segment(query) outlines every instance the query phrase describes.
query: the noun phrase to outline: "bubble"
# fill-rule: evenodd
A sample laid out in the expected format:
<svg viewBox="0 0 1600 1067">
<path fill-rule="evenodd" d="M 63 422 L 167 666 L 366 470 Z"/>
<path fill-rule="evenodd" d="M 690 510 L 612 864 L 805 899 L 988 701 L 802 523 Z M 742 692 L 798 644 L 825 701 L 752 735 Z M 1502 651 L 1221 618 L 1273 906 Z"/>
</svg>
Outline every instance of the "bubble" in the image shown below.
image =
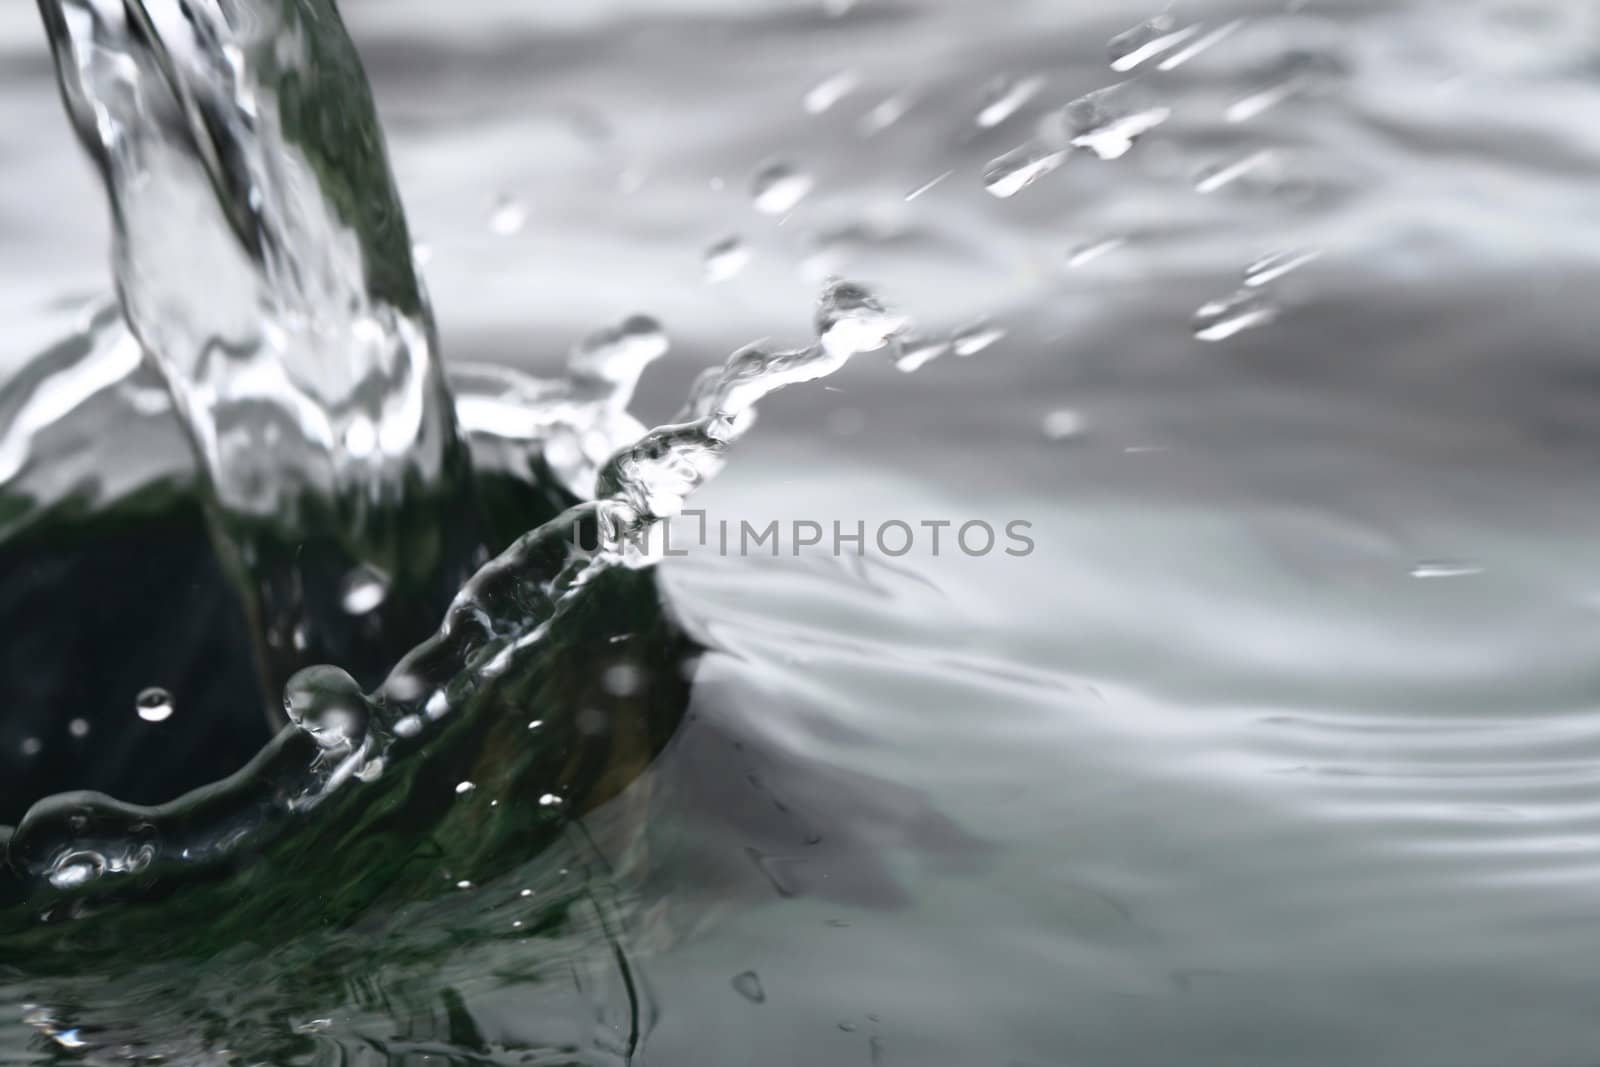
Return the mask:
<svg viewBox="0 0 1600 1067">
<path fill-rule="evenodd" d="M 1080 413 L 1072 409 L 1062 408 L 1047 413 L 1042 421 L 1042 428 L 1046 437 L 1054 441 L 1068 440 L 1081 436 L 1085 428 L 1085 421 Z"/>
<path fill-rule="evenodd" d="M 140 719 L 152 723 L 160 723 L 169 719 L 175 711 L 175 702 L 170 692 L 160 687 L 150 687 L 141 691 L 136 698 L 136 710 Z"/>
<path fill-rule="evenodd" d="M 389 595 L 390 579 L 381 570 L 368 564 L 361 564 L 349 571 L 342 580 L 340 599 L 343 610 L 353 616 L 365 615 L 379 607 Z"/>
<path fill-rule="evenodd" d="M 516 235 L 524 229 L 527 219 L 527 208 L 521 201 L 509 195 L 502 195 L 497 201 L 491 214 L 489 224 L 491 231 L 498 236 L 507 237 Z"/>
<path fill-rule="evenodd" d="M 833 356 L 844 356 L 881 349 L 907 325 L 904 317 L 887 311 L 871 292 L 859 284 L 848 282 L 836 282 L 825 289 L 819 301 L 815 316 L 815 327 L 824 349 Z"/>
<path fill-rule="evenodd" d="M 820 115 L 831 109 L 841 100 L 860 86 L 860 78 L 855 72 L 847 70 L 833 75 L 819 83 L 806 93 L 802 102 L 806 112 L 813 115 Z"/>
<path fill-rule="evenodd" d="M 730 280 L 742 272 L 751 260 L 752 256 L 748 247 L 739 236 L 729 236 L 712 244 L 704 253 L 704 265 L 706 280 L 713 284 Z"/>
<path fill-rule="evenodd" d="M 1199 340 L 1207 342 L 1220 342 L 1245 331 L 1273 321 L 1277 315 L 1277 308 L 1266 300 L 1261 290 L 1244 289 L 1227 297 L 1207 302 L 1197 310 L 1193 323 L 1194 336 Z"/>
<path fill-rule="evenodd" d="M 753 204 L 757 211 L 770 216 L 780 216 L 789 213 L 810 193 L 814 186 L 814 180 L 810 175 L 785 162 L 774 162 L 758 170 L 752 182 Z"/>
<path fill-rule="evenodd" d="M 766 1002 L 766 995 L 759 976 L 753 971 L 745 971 L 735 976 L 730 983 L 733 989 L 741 996 L 753 1003 L 760 1004 Z"/>
<path fill-rule="evenodd" d="M 1006 329 L 985 320 L 979 320 L 959 330 L 952 336 L 951 349 L 956 356 L 965 358 L 980 353 L 1002 340 L 1006 335 Z"/>
<path fill-rule="evenodd" d="M 1061 150 L 1052 150 L 1035 142 L 1030 142 L 991 161 L 985 171 L 983 179 L 986 191 L 999 199 L 1008 199 L 1060 167 L 1066 161 L 1067 153 Z"/>
<path fill-rule="evenodd" d="M 353 678 L 339 667 L 320 665 L 302 669 L 290 678 L 284 689 L 284 706 L 290 722 L 309 734 L 324 751 L 342 751 L 352 749 L 365 738 L 370 714 L 367 699 Z"/>
<path fill-rule="evenodd" d="M 69 722 L 68 727 L 69 734 L 76 739 L 81 739 L 86 738 L 89 734 L 91 729 L 90 724 L 86 719 L 80 718 L 74 718 Z"/>
<path fill-rule="evenodd" d="M 980 128 L 989 129 L 1002 124 L 1033 99 L 1045 86 L 1046 80 L 1038 75 L 1016 79 L 1000 78 L 991 82 L 985 92 L 986 101 L 977 114 L 976 123 Z"/>
</svg>

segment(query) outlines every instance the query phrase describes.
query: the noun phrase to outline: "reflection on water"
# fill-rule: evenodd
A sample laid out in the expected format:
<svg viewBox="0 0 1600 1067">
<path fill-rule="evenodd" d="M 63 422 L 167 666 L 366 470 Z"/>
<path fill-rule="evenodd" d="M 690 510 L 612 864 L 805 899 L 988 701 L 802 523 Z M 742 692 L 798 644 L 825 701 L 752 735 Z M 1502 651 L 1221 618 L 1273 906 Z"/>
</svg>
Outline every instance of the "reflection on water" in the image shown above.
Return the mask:
<svg viewBox="0 0 1600 1067">
<path fill-rule="evenodd" d="M 557 4 L 348 1 L 345 10 L 375 86 L 449 357 L 553 372 L 575 340 L 641 311 L 660 319 L 675 349 L 641 384 L 645 422 L 668 418 L 695 371 L 757 336 L 804 341 L 821 276 L 861 277 L 916 326 L 892 359 L 854 364 L 822 390 L 776 398 L 702 506 L 729 520 L 1029 519 L 1039 543 L 1031 557 L 723 558 L 708 552 L 660 568 L 670 619 L 622 570 L 564 654 L 542 657 L 431 756 L 272 845 L 272 861 L 106 917 L 7 934 L 0 975 L 18 1018 L 0 1027 L 4 1059 L 214 1062 L 1100 1063 L 1493 1065 L 1578 1063 L 1597 1044 L 1593 670 L 1596 552 L 1593 278 L 1597 14 L 1563 3 L 1193 3 L 1166 15 L 1128 3 Z M 63 332 L 60 300 L 98 289 L 103 238 L 59 120 L 32 11 L 0 14 L 7 145 L 56 136 L 0 167 L 0 277 L 11 361 Z M 658 688 L 607 690 L 611 637 L 646 636 Z M 1129 78 L 1110 136 L 1079 146 L 1072 102 Z M 984 188 L 997 159 L 1056 157 L 1005 197 Z M 585 709 L 607 699 L 632 737 L 584 742 Z M 48 732 L 0 740 L 54 760 L 75 736 L 67 715 Z M 589 785 L 581 819 L 548 813 L 563 781 Z M 191 722 L 182 698 L 163 731 Z"/>
</svg>

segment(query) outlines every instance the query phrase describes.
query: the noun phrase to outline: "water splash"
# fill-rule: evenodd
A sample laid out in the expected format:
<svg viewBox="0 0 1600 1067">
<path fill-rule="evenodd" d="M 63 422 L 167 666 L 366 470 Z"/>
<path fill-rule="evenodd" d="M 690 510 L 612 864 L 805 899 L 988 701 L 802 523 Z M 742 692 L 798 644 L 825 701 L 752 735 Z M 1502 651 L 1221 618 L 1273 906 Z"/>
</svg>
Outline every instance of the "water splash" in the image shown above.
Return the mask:
<svg viewBox="0 0 1600 1067">
<path fill-rule="evenodd" d="M 115 272 L 122 311 L 137 342 L 159 370 L 199 462 L 218 545 L 253 615 L 263 681 L 271 692 L 308 659 L 336 658 L 369 675 L 412 640 L 467 570 L 472 524 L 454 521 L 461 536 L 441 537 L 435 513 L 471 516 L 472 478 L 433 339 L 434 334 L 366 83 L 331 0 L 291 4 L 247 0 L 225 7 L 158 0 L 114 4 L 96 0 L 40 0 L 62 93 L 80 140 L 98 167 L 112 208 Z M 337 596 L 338 576 L 361 564 L 379 568 L 402 591 L 376 628 L 358 626 L 323 597 Z"/>
</svg>

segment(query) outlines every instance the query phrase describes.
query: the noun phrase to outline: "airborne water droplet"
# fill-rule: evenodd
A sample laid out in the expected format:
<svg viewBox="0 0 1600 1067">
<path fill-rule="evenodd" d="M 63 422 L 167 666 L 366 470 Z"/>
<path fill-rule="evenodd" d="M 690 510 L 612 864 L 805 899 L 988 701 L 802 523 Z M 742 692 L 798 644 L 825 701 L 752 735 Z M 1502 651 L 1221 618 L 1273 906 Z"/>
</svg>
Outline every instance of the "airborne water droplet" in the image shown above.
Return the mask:
<svg viewBox="0 0 1600 1067">
<path fill-rule="evenodd" d="M 956 356 L 965 358 L 980 353 L 1006 337 L 1006 329 L 982 319 L 956 332 L 952 338 L 951 347 Z"/>
<path fill-rule="evenodd" d="M 811 176 L 787 163 L 777 161 L 762 168 L 756 173 L 752 183 L 753 203 L 757 211 L 767 215 L 780 216 L 792 211 L 812 190 L 814 182 Z"/>
<path fill-rule="evenodd" d="M 1318 259 L 1322 254 L 1320 250 L 1286 250 L 1268 255 L 1252 263 L 1246 268 L 1244 285 L 1253 289 L 1264 286 Z"/>
<path fill-rule="evenodd" d="M 920 338 L 908 338 L 903 340 L 894 362 L 895 368 L 903 373 L 911 373 L 950 351 L 951 346 L 949 341 L 940 339 Z"/>
<path fill-rule="evenodd" d="M 731 981 L 732 988 L 747 1000 L 753 1003 L 760 1004 L 766 1002 L 766 995 L 759 976 L 753 971 L 745 971 L 735 976 Z"/>
<path fill-rule="evenodd" d="M 988 166 L 984 175 L 985 190 L 997 198 L 1008 199 L 1061 166 L 1068 154 L 1061 150 L 1051 150 L 1037 143 L 1031 142 L 993 160 Z"/>
<path fill-rule="evenodd" d="M 804 108 L 808 114 L 818 115 L 826 112 L 860 85 L 860 79 L 854 72 L 846 70 L 838 73 L 820 82 L 805 94 L 803 101 Z"/>
<path fill-rule="evenodd" d="M 73 718 L 68 725 L 68 729 L 71 736 L 76 739 L 81 739 L 87 737 L 90 732 L 90 725 L 88 721 L 82 718 Z"/>
<path fill-rule="evenodd" d="M 1072 268 L 1082 267 L 1123 246 L 1127 242 L 1122 238 L 1108 238 L 1103 240 L 1077 246 L 1068 253 L 1068 266 Z"/>
<path fill-rule="evenodd" d="M 1112 69 L 1120 73 L 1132 71 L 1145 62 L 1185 41 L 1200 31 L 1200 25 L 1196 24 L 1175 30 L 1175 19 L 1169 14 L 1163 14 L 1112 37 L 1108 43 L 1108 58 Z"/>
<path fill-rule="evenodd" d="M 1034 98 L 1046 85 L 1045 79 L 1037 75 L 1014 80 L 1001 78 L 990 83 L 985 92 L 986 101 L 975 117 L 979 128 L 990 129 L 1003 123 Z"/>
<path fill-rule="evenodd" d="M 1200 341 L 1215 342 L 1225 340 L 1249 329 L 1271 322 L 1277 315 L 1277 308 L 1266 300 L 1262 291 L 1257 289 L 1243 289 L 1227 297 L 1207 302 L 1198 309 L 1193 322 L 1194 336 Z"/>
<path fill-rule="evenodd" d="M 1415 579 L 1441 579 L 1477 576 L 1483 574 L 1483 568 L 1479 565 L 1466 561 L 1458 560 L 1431 560 L 1419 562 L 1411 569 L 1410 574 Z"/>
<path fill-rule="evenodd" d="M 494 234 L 504 237 L 512 236 L 523 230 L 527 220 L 527 209 L 522 202 L 508 195 L 502 197 L 497 201 L 490 218 L 490 229 Z"/>
<path fill-rule="evenodd" d="M 1275 157 L 1270 151 L 1262 150 L 1251 154 L 1232 163 L 1212 165 L 1201 170 L 1196 176 L 1194 184 L 1196 191 L 1202 194 L 1210 194 L 1230 185 L 1254 171 L 1272 162 Z"/>
<path fill-rule="evenodd" d="M 1045 436 L 1054 441 L 1067 440 L 1081 436 L 1085 427 L 1083 416 L 1075 410 L 1064 408 L 1049 412 L 1043 419 L 1042 426 Z"/>
<path fill-rule="evenodd" d="M 149 687 L 140 692 L 136 698 L 136 710 L 140 719 L 152 723 L 162 723 L 171 717 L 175 709 L 174 699 L 168 691 L 160 687 Z"/>
<path fill-rule="evenodd" d="M 752 257 L 749 249 L 738 236 L 729 236 L 711 245 L 706 251 L 704 257 L 704 265 L 706 280 L 710 283 L 718 283 L 729 280 L 741 273 L 749 263 Z"/>
<path fill-rule="evenodd" d="M 345 575 L 341 588 L 341 604 L 345 612 L 354 616 L 367 614 L 379 607 L 387 597 L 390 583 L 388 577 L 372 565 L 362 564 L 354 568 Z"/>
<path fill-rule="evenodd" d="M 837 282 L 827 288 L 820 299 L 815 316 L 815 327 L 823 348 L 831 355 L 845 357 L 882 348 L 907 325 L 903 316 L 890 312 L 864 287 L 851 282 Z"/>
</svg>

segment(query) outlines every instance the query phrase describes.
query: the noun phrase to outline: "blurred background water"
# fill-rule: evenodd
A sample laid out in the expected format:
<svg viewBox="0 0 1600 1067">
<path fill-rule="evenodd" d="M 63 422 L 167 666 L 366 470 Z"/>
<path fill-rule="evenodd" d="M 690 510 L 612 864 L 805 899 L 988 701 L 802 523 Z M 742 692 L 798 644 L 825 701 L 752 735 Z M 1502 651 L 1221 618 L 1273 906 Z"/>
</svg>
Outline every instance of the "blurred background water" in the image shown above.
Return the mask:
<svg viewBox="0 0 1600 1067">
<path fill-rule="evenodd" d="M 670 607 L 708 645 L 677 732 L 637 781 L 499 879 L 270 945 L 245 936 L 181 960 L 98 969 L 88 944 L 75 978 L 30 978 L 22 940 L 0 945 L 1 1059 L 265 1063 L 1269 1064 L 1578 1065 L 1600 1056 L 1600 734 L 1591 651 L 1600 635 L 1596 375 L 1600 8 L 1557 1 L 1189 3 L 1153 36 L 1202 26 L 1122 73 L 1107 42 L 1161 12 L 1120 0 L 813 4 L 348 0 L 341 6 L 371 76 L 449 359 L 476 359 L 550 373 L 576 338 L 637 311 L 664 322 L 675 351 L 646 375 L 637 407 L 646 424 L 669 417 L 697 371 L 753 337 L 802 341 L 824 276 L 860 278 L 930 335 L 969 328 L 1001 335 L 967 359 L 945 354 L 908 379 L 885 358 L 774 399 L 724 475 L 695 500 L 715 520 L 1031 522 L 1036 551 L 1024 558 L 917 549 L 905 558 L 729 558 L 705 550 L 661 566 Z M 0 11 L 0 361 L 19 366 L 106 288 L 104 210 L 64 122 L 32 5 Z M 1128 77 L 1140 107 L 1171 110 L 1119 159 L 1078 152 L 1006 198 L 984 180 L 1066 103 Z M 768 214 L 756 188 L 775 165 L 806 195 Z M 518 911 L 522 890 L 569 903 L 559 924 Z"/>
</svg>

